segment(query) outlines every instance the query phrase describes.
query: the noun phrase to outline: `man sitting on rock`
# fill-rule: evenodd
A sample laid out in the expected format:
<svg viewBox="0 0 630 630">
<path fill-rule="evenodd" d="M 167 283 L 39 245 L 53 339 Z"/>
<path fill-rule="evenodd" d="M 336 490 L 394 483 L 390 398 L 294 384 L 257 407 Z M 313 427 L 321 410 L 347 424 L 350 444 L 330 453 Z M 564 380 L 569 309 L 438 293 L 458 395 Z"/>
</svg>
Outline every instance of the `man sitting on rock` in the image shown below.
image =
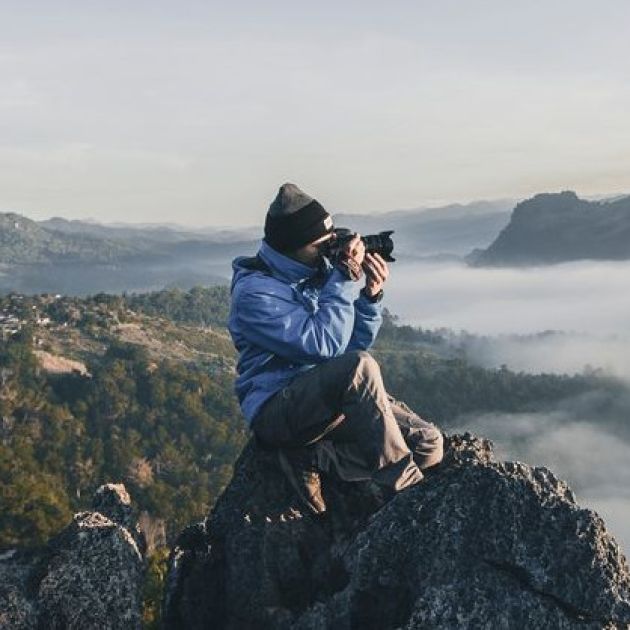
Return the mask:
<svg viewBox="0 0 630 630">
<path fill-rule="evenodd" d="M 232 301 L 228 327 L 239 354 L 236 390 L 243 412 L 259 442 L 267 448 L 277 448 L 280 465 L 304 505 L 314 514 L 324 514 L 326 507 L 322 496 L 319 472 L 335 472 L 346 481 L 372 479 L 388 497 L 423 480 L 422 470 L 435 465 L 442 460 L 442 436 L 439 430 L 386 393 L 377 361 L 368 353 L 380 328 L 383 288 L 389 274 L 386 262 L 379 254 L 365 253 L 365 245 L 358 234 L 346 245 L 334 266 L 322 253 L 325 242 L 334 237 L 332 216 L 316 201 L 292 184 L 284 184 L 267 212 L 264 238 L 256 258 L 239 257 L 233 262 Z M 365 286 L 359 288 L 365 270 Z"/>
</svg>

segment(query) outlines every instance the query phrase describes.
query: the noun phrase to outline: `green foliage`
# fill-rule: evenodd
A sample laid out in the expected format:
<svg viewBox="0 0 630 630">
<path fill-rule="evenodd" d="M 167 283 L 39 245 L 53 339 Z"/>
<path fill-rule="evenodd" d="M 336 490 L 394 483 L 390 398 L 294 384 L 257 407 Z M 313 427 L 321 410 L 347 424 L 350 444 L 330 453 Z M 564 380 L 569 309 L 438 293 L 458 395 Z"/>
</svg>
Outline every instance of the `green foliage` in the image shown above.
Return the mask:
<svg viewBox="0 0 630 630">
<path fill-rule="evenodd" d="M 398 317 L 385 308 L 383 311 L 383 321 L 378 336 L 378 343 L 380 347 L 400 346 L 407 347 L 415 345 L 427 344 L 435 346 L 446 344 L 446 340 L 444 336 L 445 330 L 439 331 L 426 330 L 419 327 L 414 327 L 407 325 L 400 325 L 398 322 Z"/>
<path fill-rule="evenodd" d="M 0 547 L 5 548 L 29 545 L 41 545 L 58 532 L 67 524 L 72 515 L 68 498 L 63 486 L 63 481 L 60 476 L 47 474 L 33 468 L 35 459 L 29 446 L 23 443 L 17 445 L 13 451 L 0 444 Z"/>
<path fill-rule="evenodd" d="M 62 474 L 63 464 L 49 445 L 67 434 L 66 416 L 64 408 L 48 403 L 46 381 L 39 372 L 35 358 L 31 351 L 32 340 L 30 330 L 24 329 L 7 343 L 0 345 L 0 371 L 2 379 L 0 400 L 0 547 L 41 544 L 67 523 L 71 515 L 70 504 Z"/>
<path fill-rule="evenodd" d="M 171 361 L 151 362 L 144 347 L 113 342 L 99 362 L 90 367 L 92 378 L 75 374 L 47 375 L 38 368 L 32 353 L 30 336 L 24 334 L 15 336 L 0 346 L 0 361 L 4 382 L 0 399 L 1 424 L 0 477 L 2 484 L 0 519 L 0 545 L 36 545 L 60 529 L 69 519 L 72 510 L 80 509 L 98 486 L 106 481 L 123 481 L 129 489 L 138 508 L 166 521 L 169 537 L 186 524 L 205 515 L 230 478 L 232 464 L 246 440 L 246 429 L 233 393 L 232 377 L 228 374 L 209 374 L 201 368 Z"/>
<path fill-rule="evenodd" d="M 148 563 L 143 595 L 143 627 L 147 630 L 158 630 L 160 627 L 160 610 L 162 595 L 166 578 L 169 549 L 166 547 L 161 547 L 153 551 L 148 557 Z"/>
<path fill-rule="evenodd" d="M 197 286 L 187 291 L 179 289 L 172 289 L 144 294 L 125 296 L 125 304 L 132 310 L 150 315 L 162 316 L 177 322 L 191 323 L 203 326 L 213 325 L 226 326 L 229 310 L 229 289 L 225 286 L 201 287 Z"/>
<path fill-rule="evenodd" d="M 403 400 L 420 415 L 447 427 L 461 414 L 475 411 L 481 413 L 493 411 L 518 412 L 540 409 L 555 402 L 598 388 L 614 391 L 621 390 L 623 386 L 613 379 L 599 378 L 587 375 L 567 375 L 515 373 L 503 366 L 497 369 L 487 369 L 472 365 L 462 358 L 442 359 L 427 352 L 392 350 L 382 348 L 374 353 L 382 368 L 386 389 L 395 397 Z"/>
</svg>

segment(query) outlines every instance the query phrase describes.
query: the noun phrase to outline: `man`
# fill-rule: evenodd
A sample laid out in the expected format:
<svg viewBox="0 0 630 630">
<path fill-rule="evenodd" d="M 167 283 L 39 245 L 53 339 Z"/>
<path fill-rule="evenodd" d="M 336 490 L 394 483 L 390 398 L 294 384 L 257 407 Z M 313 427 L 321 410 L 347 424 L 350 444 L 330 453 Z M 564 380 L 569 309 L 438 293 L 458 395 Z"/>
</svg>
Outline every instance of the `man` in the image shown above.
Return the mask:
<svg viewBox="0 0 630 630">
<path fill-rule="evenodd" d="M 256 258 L 239 257 L 233 262 L 232 303 L 228 327 L 239 354 L 236 390 L 244 414 L 261 445 L 278 449 L 280 465 L 303 503 L 315 514 L 324 514 L 326 507 L 321 491 L 319 471 L 336 472 L 343 480 L 373 479 L 388 496 L 422 481 L 422 469 L 438 464 L 442 457 L 442 436 L 438 429 L 386 394 L 378 365 L 367 351 L 372 346 L 380 326 L 383 288 L 389 273 L 386 262 L 377 254 L 366 254 L 363 242 L 357 234 L 346 246 L 334 266 L 321 252 L 333 234 L 333 219 L 320 204 L 291 183 L 282 185 L 266 216 L 265 237 Z M 365 268 L 365 284 L 360 287 Z"/>
</svg>

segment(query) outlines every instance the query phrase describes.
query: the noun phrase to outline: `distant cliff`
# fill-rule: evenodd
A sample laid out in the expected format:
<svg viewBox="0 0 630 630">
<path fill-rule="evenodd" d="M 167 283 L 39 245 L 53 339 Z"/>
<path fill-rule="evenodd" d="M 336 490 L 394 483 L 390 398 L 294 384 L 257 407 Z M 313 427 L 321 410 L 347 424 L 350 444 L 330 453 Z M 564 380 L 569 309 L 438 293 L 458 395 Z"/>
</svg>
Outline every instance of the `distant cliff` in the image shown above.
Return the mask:
<svg viewBox="0 0 630 630">
<path fill-rule="evenodd" d="M 585 259 L 614 260 L 630 259 L 630 196 L 611 201 L 590 202 L 579 198 L 574 192 L 567 191 L 560 193 L 550 193 L 540 194 L 517 205 L 512 213 L 510 221 L 486 250 L 475 250 L 468 258 L 469 263 L 478 266 L 512 266 L 548 264 Z"/>
<path fill-rule="evenodd" d="M 248 446 L 237 463 L 233 480 L 206 521 L 189 527 L 181 534 L 171 554 L 163 621 L 165 629 L 255 629 L 350 630 L 498 628 L 574 629 L 627 628 L 630 623 L 630 577 L 625 558 L 596 513 L 578 506 L 570 489 L 545 468 L 535 468 L 516 462 L 494 462 L 490 442 L 468 435 L 447 438 L 445 461 L 422 482 L 381 507 L 369 483 L 346 484 L 327 477 L 324 489 L 330 513 L 320 522 L 302 514 L 272 455 Z"/>
</svg>

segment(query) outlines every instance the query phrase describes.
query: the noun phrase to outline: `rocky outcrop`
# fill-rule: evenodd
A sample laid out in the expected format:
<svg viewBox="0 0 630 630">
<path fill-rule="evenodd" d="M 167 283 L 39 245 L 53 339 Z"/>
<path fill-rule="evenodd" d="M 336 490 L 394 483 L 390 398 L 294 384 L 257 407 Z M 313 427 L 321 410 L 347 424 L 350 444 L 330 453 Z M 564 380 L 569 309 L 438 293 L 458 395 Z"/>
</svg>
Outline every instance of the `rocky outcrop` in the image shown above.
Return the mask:
<svg viewBox="0 0 630 630">
<path fill-rule="evenodd" d="M 107 484 L 97 490 L 91 510 L 75 514 L 73 521 L 40 552 L 13 552 L 0 557 L 0 628 L 61 630 L 66 629 L 89 630 L 141 628 L 142 585 L 144 570 L 144 538 L 137 528 L 128 493 L 123 485 Z"/>
<path fill-rule="evenodd" d="M 172 552 L 164 604 L 165 628 L 259 629 L 264 628 L 331 629 L 448 628 L 630 628 L 630 577 L 624 556 L 596 513 L 578 506 L 570 489 L 548 470 L 519 463 L 494 462 L 490 442 L 468 435 L 447 437 L 445 462 L 419 485 L 401 493 L 382 507 L 370 483 L 345 484 L 328 477 L 323 485 L 330 513 L 323 520 L 302 514 L 272 455 L 248 445 L 237 463 L 233 480 L 206 521 L 183 530 Z"/>
<path fill-rule="evenodd" d="M 572 190 L 559 193 L 540 194 L 518 204 L 515 208 L 507 225 L 486 250 L 474 250 L 467 258 L 468 262 L 477 266 L 505 266 L 542 265 L 583 259 L 620 260 L 630 259 L 630 196 L 602 202 L 581 200 Z"/>
</svg>

